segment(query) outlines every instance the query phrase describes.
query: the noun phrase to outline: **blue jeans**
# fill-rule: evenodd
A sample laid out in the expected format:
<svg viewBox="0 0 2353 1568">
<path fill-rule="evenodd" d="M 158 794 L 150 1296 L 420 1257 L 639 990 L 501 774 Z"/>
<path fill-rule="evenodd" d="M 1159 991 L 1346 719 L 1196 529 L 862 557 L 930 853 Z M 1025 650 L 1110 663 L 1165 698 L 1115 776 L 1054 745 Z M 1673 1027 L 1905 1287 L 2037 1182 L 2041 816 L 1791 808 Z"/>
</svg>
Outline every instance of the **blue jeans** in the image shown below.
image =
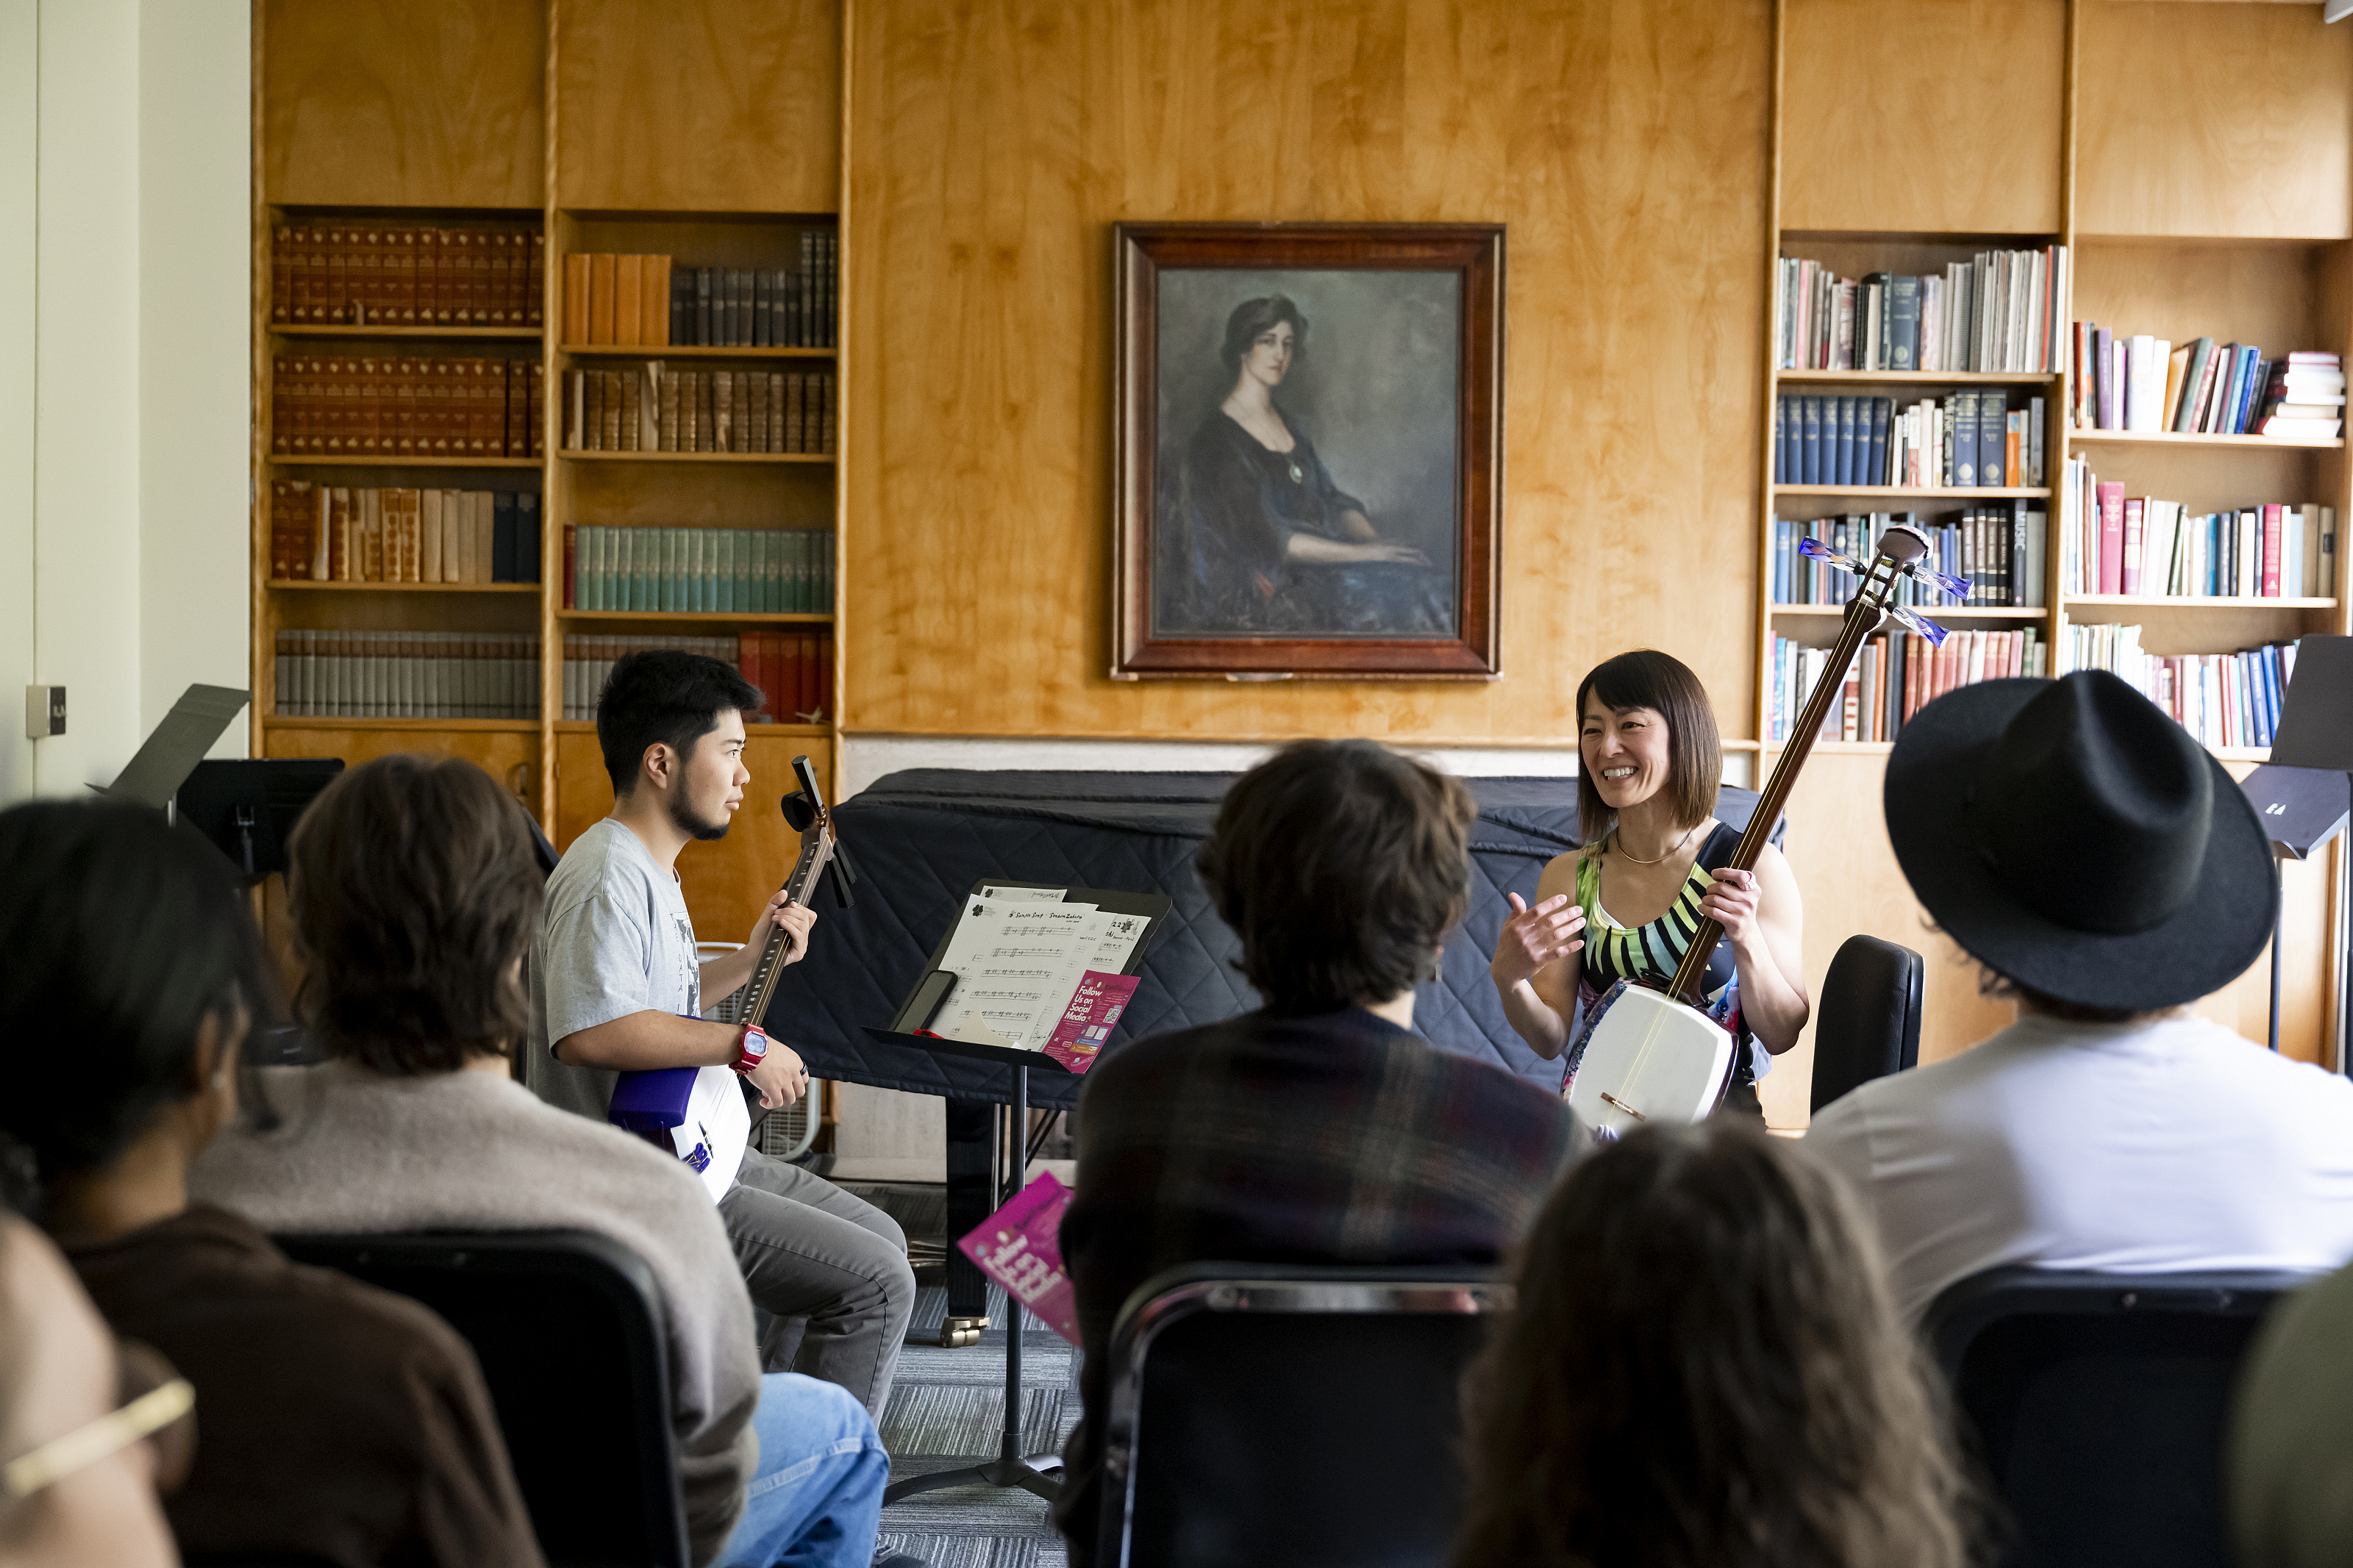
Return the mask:
<svg viewBox="0 0 2353 1568">
<path fill-rule="evenodd" d="M 747 1487 L 744 1510 L 718 1562 L 726 1568 L 870 1568 L 883 1493 L 891 1463 L 871 1418 L 860 1402 L 839 1386 L 794 1373 L 765 1374 L 753 1424 L 760 1448 L 756 1468 Z"/>
</svg>

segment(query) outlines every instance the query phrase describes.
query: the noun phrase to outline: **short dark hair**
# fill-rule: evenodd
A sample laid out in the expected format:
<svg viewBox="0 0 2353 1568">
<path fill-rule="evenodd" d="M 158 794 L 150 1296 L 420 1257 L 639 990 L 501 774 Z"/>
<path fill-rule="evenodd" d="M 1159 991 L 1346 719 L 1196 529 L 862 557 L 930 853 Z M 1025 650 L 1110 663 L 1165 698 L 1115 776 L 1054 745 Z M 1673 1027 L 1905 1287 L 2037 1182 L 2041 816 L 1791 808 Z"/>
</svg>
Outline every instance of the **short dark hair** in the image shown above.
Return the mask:
<svg viewBox="0 0 2353 1568">
<path fill-rule="evenodd" d="M 474 764 L 462 759 L 396 752 L 342 773 L 305 812 L 290 843 L 289 900 L 297 949 L 305 970 L 298 998 L 326 1053 L 389 1075 L 417 1075 L 458 1069 L 474 1057 L 510 1050 L 529 1026 L 528 999 L 516 966 L 535 931 L 544 884 L 522 806 Z"/>
<path fill-rule="evenodd" d="M 1960 1568 L 1979 1513 L 1954 1451 L 1938 1378 L 1896 1312 L 1866 1217 L 1837 1175 L 1796 1143 L 1773 1138 L 1753 1119 L 1726 1114 L 1685 1128 L 1651 1124 L 1583 1157 L 1562 1177 L 1530 1230 L 1515 1272 L 1517 1303 L 1464 1383 L 1469 1489 L 1454 1568 L 1544 1563 L 1905 1564 L 1917 1568 Z"/>
<path fill-rule="evenodd" d="M 596 723 L 600 747 L 617 799 L 627 796 L 634 788 L 646 751 L 656 742 L 667 743 L 682 757 L 691 754 L 699 739 L 717 729 L 722 712 L 754 713 L 760 710 L 764 695 L 735 667 L 706 656 L 667 648 L 628 653 L 615 664 L 596 704 Z"/>
<path fill-rule="evenodd" d="M 1256 339 L 1280 321 L 1288 321 L 1294 327 L 1293 367 L 1304 363 L 1309 323 L 1290 298 L 1281 293 L 1245 300 L 1229 314 L 1220 356 L 1228 370 L 1236 370 Z"/>
<path fill-rule="evenodd" d="M 1615 712 L 1644 707 L 1661 713 L 1669 730 L 1669 777 L 1665 787 L 1677 827 L 1689 827 L 1709 817 L 1715 807 L 1723 774 L 1720 737 L 1710 697 L 1695 674 L 1680 660 L 1654 649 L 1624 652 L 1596 666 L 1577 687 L 1575 721 L 1581 737 L 1588 694 Z M 1581 761 L 1581 746 L 1577 792 L 1581 836 L 1587 845 L 1598 844 L 1614 826 L 1615 813 L 1604 803 Z"/>
<path fill-rule="evenodd" d="M 1197 867 L 1222 917 L 1242 941 L 1241 970 L 1271 1007 L 1307 1012 L 1388 998 L 1430 977 L 1440 941 L 1467 904 L 1470 882 L 1468 835 L 1477 809 L 1467 789 L 1451 775 L 1366 740 L 1293 742 L 1241 776 L 1226 793 L 1210 837 L 1197 853 Z"/>
<path fill-rule="evenodd" d="M 279 1017 L 278 990 L 243 891 L 228 861 L 191 827 L 173 826 L 154 808 L 116 802 L 36 801 L 0 811 L 0 1134 L 30 1155 L 32 1181 L 44 1189 L 58 1178 L 100 1169 L 118 1156 L 164 1108 L 195 1094 L 195 1047 L 204 1019 L 246 1010 L 250 1040 Z"/>
</svg>

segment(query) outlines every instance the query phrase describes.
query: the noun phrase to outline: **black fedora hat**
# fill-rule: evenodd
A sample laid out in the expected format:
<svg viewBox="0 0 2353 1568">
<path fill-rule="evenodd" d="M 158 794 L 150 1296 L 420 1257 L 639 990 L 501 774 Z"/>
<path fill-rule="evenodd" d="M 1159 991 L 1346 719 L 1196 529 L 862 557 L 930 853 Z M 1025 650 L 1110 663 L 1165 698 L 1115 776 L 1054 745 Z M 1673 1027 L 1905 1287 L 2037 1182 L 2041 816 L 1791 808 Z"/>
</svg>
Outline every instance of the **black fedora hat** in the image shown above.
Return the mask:
<svg viewBox="0 0 2353 1568">
<path fill-rule="evenodd" d="M 2214 993 L 2245 970 L 2264 947 L 2276 913 L 2277 870 L 2255 812 L 2224 768 L 2158 707 L 2112 673 L 2083 670 L 2059 679 L 2001 679 L 1962 688 L 1926 706 L 1901 729 L 1886 771 L 1883 805 L 1890 837 L 1907 880 L 1937 925 L 1972 956 L 2010 980 L 2056 1000 L 2103 1009 L 2158 1010 Z"/>
</svg>

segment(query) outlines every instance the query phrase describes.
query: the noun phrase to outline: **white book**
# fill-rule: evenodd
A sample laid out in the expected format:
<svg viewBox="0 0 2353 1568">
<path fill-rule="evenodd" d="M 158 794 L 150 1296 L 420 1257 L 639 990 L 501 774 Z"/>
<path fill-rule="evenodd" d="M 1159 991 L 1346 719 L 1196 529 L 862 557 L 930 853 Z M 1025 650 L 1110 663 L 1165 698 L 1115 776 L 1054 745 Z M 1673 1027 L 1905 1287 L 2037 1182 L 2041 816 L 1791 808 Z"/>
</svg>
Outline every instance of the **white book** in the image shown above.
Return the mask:
<svg viewBox="0 0 2353 1568">
<path fill-rule="evenodd" d="M 446 489 L 438 492 L 441 529 L 442 583 L 457 583 L 470 581 L 464 574 L 466 557 L 463 548 L 458 491 Z"/>
</svg>

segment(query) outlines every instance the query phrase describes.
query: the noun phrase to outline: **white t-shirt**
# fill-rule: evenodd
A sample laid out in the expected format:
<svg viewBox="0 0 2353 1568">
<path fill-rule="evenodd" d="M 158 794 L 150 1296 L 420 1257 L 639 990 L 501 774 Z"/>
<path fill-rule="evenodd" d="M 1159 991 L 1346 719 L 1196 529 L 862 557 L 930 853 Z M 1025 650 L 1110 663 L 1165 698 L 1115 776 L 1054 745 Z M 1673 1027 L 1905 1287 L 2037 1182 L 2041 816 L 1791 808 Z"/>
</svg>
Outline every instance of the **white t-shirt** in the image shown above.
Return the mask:
<svg viewBox="0 0 2353 1568">
<path fill-rule="evenodd" d="M 1807 1146 L 1852 1182 L 1876 1223 L 1900 1310 L 1916 1321 L 1943 1288 L 1983 1269 L 2012 1264 L 2131 1272 L 2240 1268 L 2334 1268 L 2353 1256 L 2353 1081 L 2275 1055 L 2200 1016 L 2142 1024 L 2077 1024 L 2024 1012 L 2018 1022 L 1956 1058 L 1865 1083 L 1813 1118 Z"/>
<path fill-rule="evenodd" d="M 632 1013 L 653 1010 L 691 1016 L 700 1015 L 699 964 L 694 933 L 676 876 L 658 863 L 631 829 L 607 817 L 591 826 L 568 847 L 547 885 L 542 924 L 533 948 L 533 986 L 536 1004 L 531 1049 L 525 1053 L 525 1081 L 543 1100 L 601 1122 L 606 1119 L 617 1074 L 612 1070 L 568 1066 L 554 1059 L 552 1042 Z"/>
</svg>

